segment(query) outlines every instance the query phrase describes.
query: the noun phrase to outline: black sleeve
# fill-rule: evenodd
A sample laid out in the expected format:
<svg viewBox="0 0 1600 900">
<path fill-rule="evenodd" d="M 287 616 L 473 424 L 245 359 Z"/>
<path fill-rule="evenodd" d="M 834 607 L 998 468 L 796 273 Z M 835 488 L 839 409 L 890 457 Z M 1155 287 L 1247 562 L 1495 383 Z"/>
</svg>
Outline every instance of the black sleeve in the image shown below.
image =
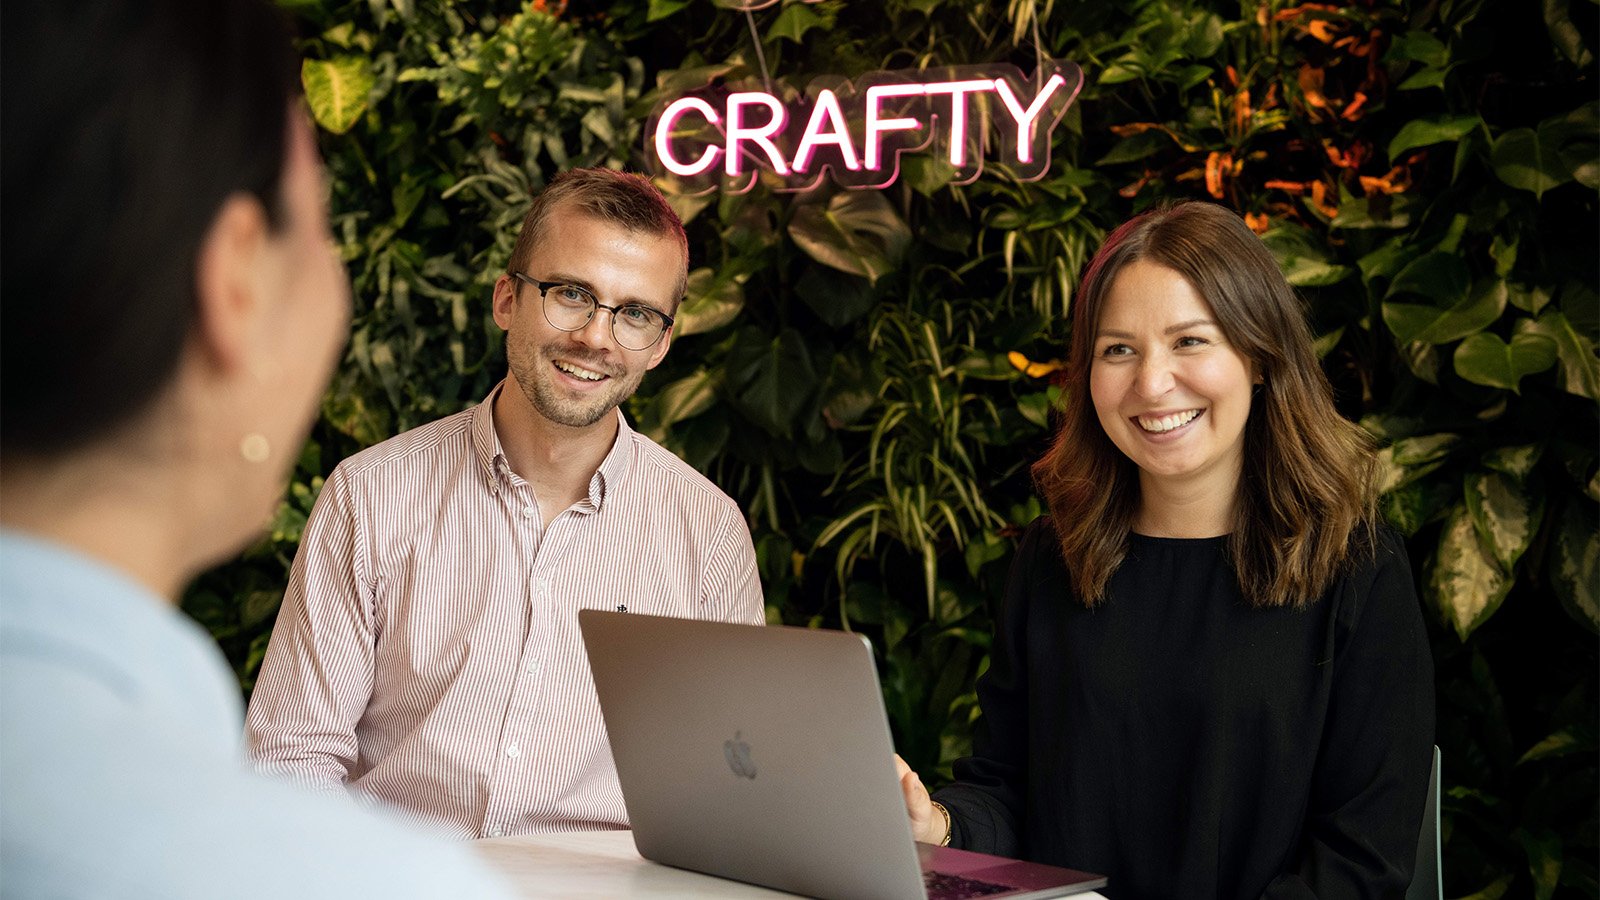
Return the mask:
<svg viewBox="0 0 1600 900">
<path fill-rule="evenodd" d="M 1332 694 L 1311 792 L 1304 845 L 1295 871 L 1276 878 L 1262 894 L 1269 898 L 1356 898 L 1402 896 L 1410 881 L 1432 761 L 1434 712 L 1432 661 L 1411 570 L 1399 538 L 1385 528 L 1372 562 L 1347 579 L 1337 623 Z"/>
<path fill-rule="evenodd" d="M 1036 596 L 1043 562 L 1055 558 L 1061 552 L 1046 518 L 1035 521 L 1025 533 L 1011 569 L 1001 617 L 991 649 L 989 668 L 975 686 L 982 715 L 974 734 L 974 754 L 954 763 L 955 783 L 934 795 L 951 813 L 951 845 L 960 848 L 1015 858 L 1024 856 L 1023 827 L 1027 792 L 1028 722 L 1029 713 L 1026 630 L 1030 605 Z M 1055 588 L 1065 591 L 1064 583 Z"/>
</svg>

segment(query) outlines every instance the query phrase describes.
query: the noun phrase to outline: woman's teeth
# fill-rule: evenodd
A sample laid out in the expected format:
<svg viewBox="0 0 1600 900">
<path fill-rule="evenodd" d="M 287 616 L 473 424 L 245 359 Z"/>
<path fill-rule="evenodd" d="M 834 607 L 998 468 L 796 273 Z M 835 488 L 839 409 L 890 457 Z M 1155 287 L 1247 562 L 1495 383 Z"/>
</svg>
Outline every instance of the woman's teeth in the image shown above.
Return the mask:
<svg viewBox="0 0 1600 900">
<path fill-rule="evenodd" d="M 1154 433 L 1161 433 L 1168 432 L 1187 424 L 1200 414 L 1201 410 L 1196 409 L 1157 417 L 1140 416 L 1135 418 L 1140 427 L 1146 431 Z"/>
</svg>

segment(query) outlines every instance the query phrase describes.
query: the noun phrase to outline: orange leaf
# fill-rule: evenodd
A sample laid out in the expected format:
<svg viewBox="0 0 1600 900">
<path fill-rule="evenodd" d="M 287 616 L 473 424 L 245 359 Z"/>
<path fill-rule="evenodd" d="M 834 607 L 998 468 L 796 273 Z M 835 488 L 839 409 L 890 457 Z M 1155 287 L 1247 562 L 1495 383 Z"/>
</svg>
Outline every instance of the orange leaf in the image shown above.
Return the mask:
<svg viewBox="0 0 1600 900">
<path fill-rule="evenodd" d="M 1235 94 L 1233 106 L 1234 110 L 1235 127 L 1240 133 L 1244 131 L 1251 115 L 1250 96 L 1250 91 L 1246 88 L 1240 90 Z"/>
<path fill-rule="evenodd" d="M 1264 214 L 1248 213 L 1244 217 L 1244 221 L 1253 232 L 1259 235 L 1265 233 L 1268 229 L 1270 225 L 1268 216 Z"/>
<path fill-rule="evenodd" d="M 1344 110 L 1341 117 L 1347 121 L 1353 121 L 1360 118 L 1362 110 L 1368 99 L 1367 95 L 1357 90 L 1352 101 Z"/>
<path fill-rule="evenodd" d="M 1122 187 L 1118 192 L 1121 197 L 1128 199 L 1135 197 L 1152 178 L 1154 173 L 1147 170 L 1137 182 Z"/>
<path fill-rule="evenodd" d="M 1264 185 L 1265 189 L 1285 191 L 1295 196 L 1303 196 L 1309 188 L 1308 183 L 1283 180 L 1267 180 Z"/>
<path fill-rule="evenodd" d="M 1156 123 L 1141 122 L 1109 126 L 1114 135 L 1125 138 L 1152 130 L 1162 130 L 1163 126 Z"/>
<path fill-rule="evenodd" d="M 1322 93 L 1324 74 L 1322 70 L 1308 65 L 1300 68 L 1298 75 L 1298 82 L 1307 105 L 1315 109 L 1325 109 L 1329 104 Z"/>
<path fill-rule="evenodd" d="M 1022 372 L 1031 378 L 1039 378 L 1059 370 L 1065 367 L 1064 361 L 1057 360 L 1036 362 L 1030 360 L 1020 352 L 1012 351 L 1007 354 L 1008 360 L 1013 367 Z"/>
<path fill-rule="evenodd" d="M 1222 199 L 1224 190 L 1223 179 L 1233 164 L 1231 154 L 1219 151 L 1213 151 L 1206 160 L 1205 173 L 1205 180 L 1208 193 L 1215 199 Z"/>
<path fill-rule="evenodd" d="M 1326 201 L 1326 187 L 1321 181 L 1312 183 L 1312 204 L 1321 214 L 1330 219 L 1335 217 L 1338 211 L 1336 206 Z"/>
<path fill-rule="evenodd" d="M 1336 36 L 1331 23 L 1326 20 L 1317 19 L 1310 22 L 1307 27 L 1307 31 L 1314 39 L 1326 44 L 1332 42 Z"/>
</svg>

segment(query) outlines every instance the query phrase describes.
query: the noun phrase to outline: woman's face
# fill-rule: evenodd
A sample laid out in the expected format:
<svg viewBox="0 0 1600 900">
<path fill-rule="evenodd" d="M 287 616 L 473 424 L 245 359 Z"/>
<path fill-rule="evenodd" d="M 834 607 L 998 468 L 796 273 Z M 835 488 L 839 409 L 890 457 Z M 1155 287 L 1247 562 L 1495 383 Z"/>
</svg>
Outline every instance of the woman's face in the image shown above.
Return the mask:
<svg viewBox="0 0 1600 900">
<path fill-rule="evenodd" d="M 1254 379 L 1253 366 L 1229 345 L 1209 305 L 1177 271 L 1140 259 L 1118 273 L 1104 301 L 1093 342 L 1089 390 L 1099 420 L 1108 437 L 1139 468 L 1144 496 L 1153 488 L 1190 497 L 1200 492 L 1232 501 L 1242 465 L 1245 423 L 1250 412 Z"/>
</svg>

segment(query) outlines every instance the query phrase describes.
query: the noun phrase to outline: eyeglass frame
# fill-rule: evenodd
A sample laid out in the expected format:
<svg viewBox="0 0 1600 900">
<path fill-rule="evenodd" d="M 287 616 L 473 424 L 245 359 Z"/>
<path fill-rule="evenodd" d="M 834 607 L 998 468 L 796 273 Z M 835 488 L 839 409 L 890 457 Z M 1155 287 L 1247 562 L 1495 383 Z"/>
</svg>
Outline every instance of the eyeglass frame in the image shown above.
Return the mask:
<svg viewBox="0 0 1600 900">
<path fill-rule="evenodd" d="M 541 297 L 541 311 L 548 324 L 568 334 L 579 331 L 589 324 L 598 310 L 604 309 L 611 313 L 611 333 L 618 345 L 635 352 L 648 350 L 657 345 L 674 324 L 676 317 L 644 304 L 632 303 L 617 305 L 608 305 L 601 303 L 593 291 L 581 285 L 565 281 L 540 281 L 520 271 L 513 270 L 508 273 L 520 281 L 538 289 Z M 626 347 L 616 333 L 617 312 L 631 307 L 640 308 L 659 315 L 664 321 L 662 328 L 650 343 L 640 348 Z M 549 290 L 558 287 L 568 287 L 582 292 L 590 300 L 590 310 L 583 324 L 571 329 L 565 328 L 552 321 L 545 304 Z"/>
</svg>

